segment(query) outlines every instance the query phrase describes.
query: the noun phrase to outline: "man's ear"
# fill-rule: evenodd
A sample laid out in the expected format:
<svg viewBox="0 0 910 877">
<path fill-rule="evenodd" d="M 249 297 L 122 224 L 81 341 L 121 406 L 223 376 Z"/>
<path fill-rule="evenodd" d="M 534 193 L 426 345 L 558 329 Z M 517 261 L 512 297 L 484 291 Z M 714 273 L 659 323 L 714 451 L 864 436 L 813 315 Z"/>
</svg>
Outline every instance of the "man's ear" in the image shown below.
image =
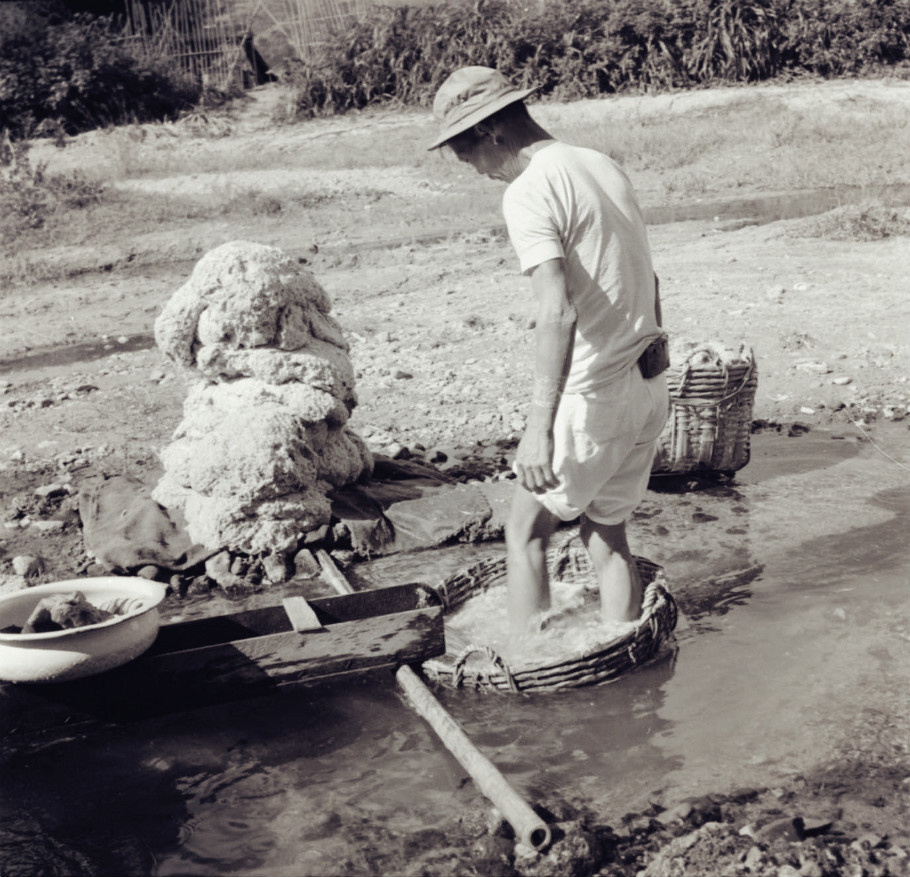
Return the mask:
<svg viewBox="0 0 910 877">
<path fill-rule="evenodd" d="M 484 120 L 475 125 L 474 128 L 480 138 L 484 139 L 488 139 L 495 144 L 501 143 L 501 138 L 494 127 L 488 120 Z"/>
</svg>

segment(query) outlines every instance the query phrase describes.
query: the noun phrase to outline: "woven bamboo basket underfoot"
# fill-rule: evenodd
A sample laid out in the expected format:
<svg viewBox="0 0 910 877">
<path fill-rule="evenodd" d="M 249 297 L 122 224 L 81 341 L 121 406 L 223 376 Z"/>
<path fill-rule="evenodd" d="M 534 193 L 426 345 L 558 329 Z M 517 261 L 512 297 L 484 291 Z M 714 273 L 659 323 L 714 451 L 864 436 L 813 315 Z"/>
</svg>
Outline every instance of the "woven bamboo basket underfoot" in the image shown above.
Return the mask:
<svg viewBox="0 0 910 877">
<path fill-rule="evenodd" d="M 512 670 L 497 652 L 482 644 L 471 644 L 423 663 L 424 674 L 429 680 L 454 688 L 462 687 L 506 693 L 542 692 L 593 685 L 613 679 L 656 656 L 664 642 L 671 637 L 677 622 L 677 610 L 675 602 L 662 583 L 661 568 L 638 556 L 635 560 L 645 588 L 642 616 L 631 631 L 615 639 L 597 646 L 580 655 L 536 667 Z M 452 612 L 472 597 L 504 583 L 506 575 L 506 558 L 502 557 L 481 562 L 448 578 L 436 588 L 447 613 Z M 570 583 L 580 581 L 596 589 L 595 573 L 586 551 L 581 546 L 563 546 L 548 552 L 547 559 L 551 579 Z"/>
<path fill-rule="evenodd" d="M 750 443 L 754 401 L 758 379 L 758 371 L 753 352 L 750 348 L 729 349 L 716 344 L 702 344 L 686 352 L 681 362 L 670 366 L 666 373 L 671 399 L 671 414 L 659 438 L 652 473 L 665 475 L 704 471 L 730 474 L 745 466 L 750 459 Z"/>
</svg>

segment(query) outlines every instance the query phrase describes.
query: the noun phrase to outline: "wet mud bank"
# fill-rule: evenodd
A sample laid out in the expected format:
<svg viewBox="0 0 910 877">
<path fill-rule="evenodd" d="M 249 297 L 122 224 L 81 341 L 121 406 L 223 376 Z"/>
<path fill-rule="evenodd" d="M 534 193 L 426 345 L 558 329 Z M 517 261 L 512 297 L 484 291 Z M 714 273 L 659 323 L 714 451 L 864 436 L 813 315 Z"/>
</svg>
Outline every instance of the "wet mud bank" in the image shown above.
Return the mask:
<svg viewBox="0 0 910 877">
<path fill-rule="evenodd" d="M 845 752 L 845 761 L 772 788 L 745 788 L 690 798 L 666 808 L 657 800 L 645 811 L 627 813 L 617 826 L 602 826 L 590 817 L 572 820 L 549 854 L 535 858 L 521 849 L 513 862 L 513 873 L 522 875 L 564 873 L 599 875 L 605 877 L 730 874 L 817 877 L 832 875 L 901 875 L 909 873 L 906 792 L 906 765 L 889 764 L 888 753 L 866 751 L 860 758 Z"/>
</svg>

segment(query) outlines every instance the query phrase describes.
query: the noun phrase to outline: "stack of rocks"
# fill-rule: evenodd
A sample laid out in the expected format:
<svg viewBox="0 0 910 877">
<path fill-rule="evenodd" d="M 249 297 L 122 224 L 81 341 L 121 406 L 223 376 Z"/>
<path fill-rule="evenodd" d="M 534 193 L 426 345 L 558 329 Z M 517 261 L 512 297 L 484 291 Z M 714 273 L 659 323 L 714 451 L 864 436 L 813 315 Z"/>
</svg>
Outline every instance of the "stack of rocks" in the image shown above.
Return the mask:
<svg viewBox="0 0 910 877">
<path fill-rule="evenodd" d="M 154 323 L 158 348 L 171 360 L 189 371 L 192 380 L 179 426 L 161 455 L 165 473 L 152 495 L 164 507 L 182 510 L 191 539 L 202 545 L 250 555 L 267 555 L 290 551 L 307 532 L 331 521 L 331 508 L 327 493 L 372 473 L 373 459 L 364 442 L 345 425 L 356 403 L 353 370 L 341 328 L 331 315 L 328 295 L 311 273 L 277 248 L 243 241 L 228 243 L 209 252 L 198 262 L 189 281 L 175 293 Z"/>
</svg>

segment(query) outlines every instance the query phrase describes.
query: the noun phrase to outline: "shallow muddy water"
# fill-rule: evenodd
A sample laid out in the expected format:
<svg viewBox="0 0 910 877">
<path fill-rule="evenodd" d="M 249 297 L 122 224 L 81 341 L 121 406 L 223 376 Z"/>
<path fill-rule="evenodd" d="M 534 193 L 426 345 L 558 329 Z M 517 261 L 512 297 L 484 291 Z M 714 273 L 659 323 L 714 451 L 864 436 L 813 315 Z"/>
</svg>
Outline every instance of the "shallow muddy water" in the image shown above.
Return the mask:
<svg viewBox="0 0 910 877">
<path fill-rule="evenodd" d="M 910 203 L 910 185 L 889 186 L 847 186 L 801 190 L 712 201 L 707 200 L 677 205 L 665 205 L 645 210 L 647 222 L 652 225 L 698 220 L 748 220 L 755 225 L 816 215 L 844 206 L 879 202 L 887 206 L 904 206 Z"/>
<path fill-rule="evenodd" d="M 827 762 L 864 715 L 883 714 L 906 721 L 910 656 L 907 523 L 910 492 L 905 429 L 879 435 L 880 451 L 852 430 L 840 437 L 820 432 L 789 438 L 771 433 L 755 435 L 752 462 L 727 484 L 673 478 L 656 482 L 630 528 L 634 551 L 663 565 L 682 612 L 675 642 L 656 662 L 605 686 L 528 697 L 439 690 L 438 696 L 483 751 L 529 801 L 544 805 L 563 798 L 590 805 L 608 825 L 657 798 L 669 806 L 685 796 L 774 783 Z M 324 691 L 273 697 L 146 722 L 4 758 L 2 812 L 32 824 L 35 843 L 58 843 L 115 874 L 400 874 L 419 855 L 447 849 L 452 822 L 465 813 L 489 810 L 489 804 L 427 726 L 397 695 L 390 675 L 382 674 Z M 350 579 L 359 587 L 423 580 L 432 582 L 503 547 L 487 544 L 385 559 L 355 570 Z"/>
</svg>

